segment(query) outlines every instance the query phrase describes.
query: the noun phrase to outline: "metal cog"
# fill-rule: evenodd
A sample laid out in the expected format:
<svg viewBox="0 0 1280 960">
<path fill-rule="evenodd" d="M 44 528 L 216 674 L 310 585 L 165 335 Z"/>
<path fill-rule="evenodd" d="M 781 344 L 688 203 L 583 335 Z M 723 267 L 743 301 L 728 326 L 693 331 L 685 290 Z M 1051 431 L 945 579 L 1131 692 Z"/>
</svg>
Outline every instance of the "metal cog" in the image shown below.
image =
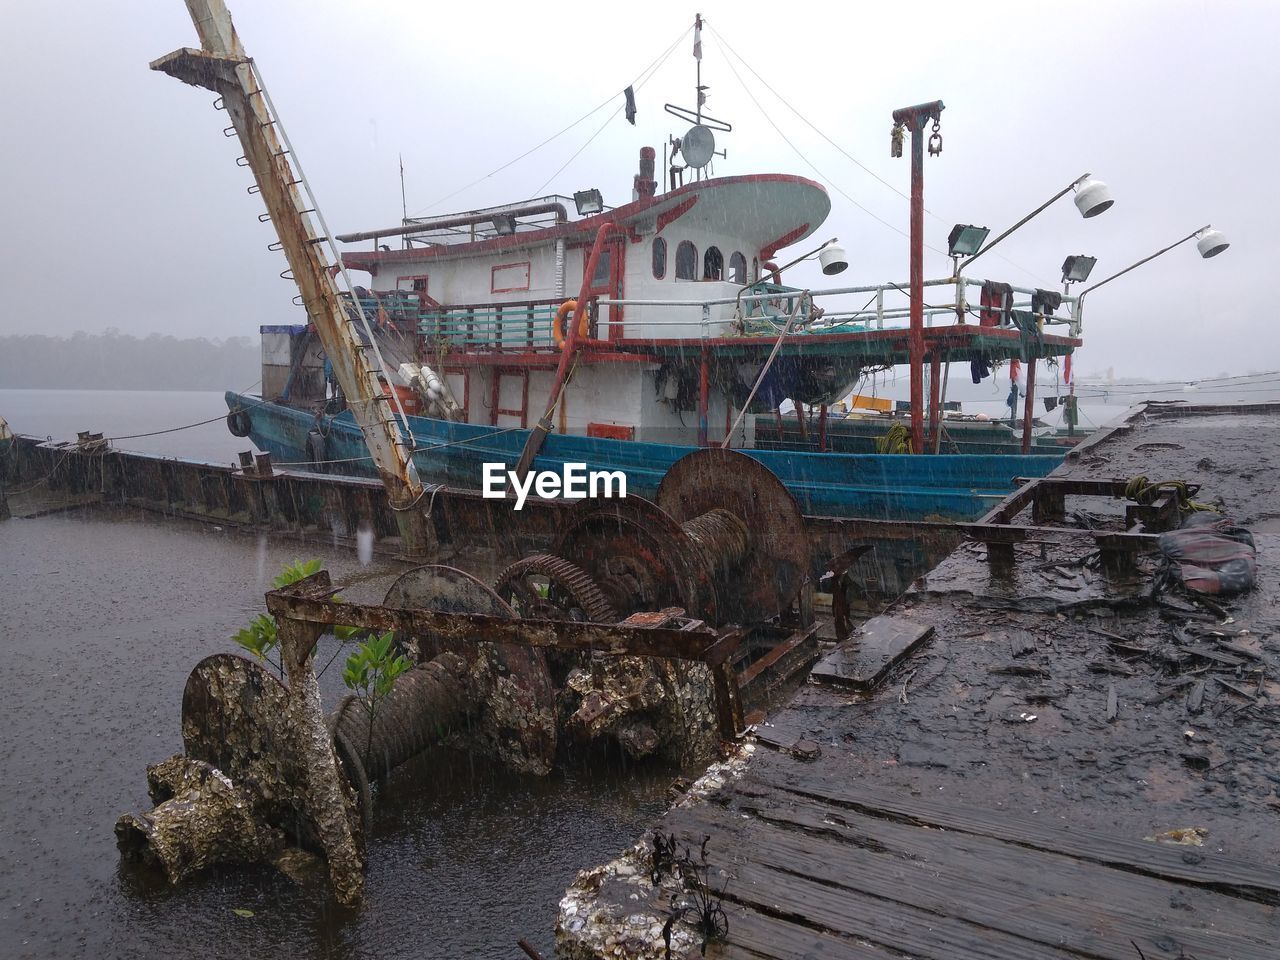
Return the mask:
<svg viewBox="0 0 1280 960">
<path fill-rule="evenodd" d="M 500 573 L 493 590 L 523 617 L 534 619 L 565 620 L 579 620 L 598 623 L 617 623 L 618 614 L 592 577 L 571 562 L 550 554 L 534 554 L 510 565 Z M 531 577 L 544 578 L 548 583 L 545 597 L 530 581 Z"/>
</svg>

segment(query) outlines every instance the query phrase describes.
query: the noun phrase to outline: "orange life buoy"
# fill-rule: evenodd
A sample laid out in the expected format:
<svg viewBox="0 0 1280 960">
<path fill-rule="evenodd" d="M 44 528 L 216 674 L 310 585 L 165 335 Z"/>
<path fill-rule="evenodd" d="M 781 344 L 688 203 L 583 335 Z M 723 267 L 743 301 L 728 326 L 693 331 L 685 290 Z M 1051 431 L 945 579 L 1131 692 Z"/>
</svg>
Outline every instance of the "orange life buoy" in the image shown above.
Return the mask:
<svg viewBox="0 0 1280 960">
<path fill-rule="evenodd" d="M 552 324 L 551 331 L 553 339 L 558 349 L 563 350 L 566 342 L 564 331 L 566 320 L 577 308 L 577 300 L 571 299 L 565 301 L 559 308 Z M 589 324 L 587 315 L 584 309 L 578 328 L 578 340 L 585 340 L 589 335 Z"/>
</svg>

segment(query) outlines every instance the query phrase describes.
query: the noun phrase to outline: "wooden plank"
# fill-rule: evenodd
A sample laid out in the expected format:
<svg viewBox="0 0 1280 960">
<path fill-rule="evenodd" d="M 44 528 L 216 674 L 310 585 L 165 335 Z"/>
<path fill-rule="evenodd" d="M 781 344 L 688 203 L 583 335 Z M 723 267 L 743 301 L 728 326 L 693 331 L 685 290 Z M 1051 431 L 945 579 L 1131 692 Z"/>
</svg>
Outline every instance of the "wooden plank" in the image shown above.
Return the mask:
<svg viewBox="0 0 1280 960">
<path fill-rule="evenodd" d="M 817 624 L 798 631 L 776 644 L 773 648 L 751 664 L 738 676 L 739 687 L 746 688 L 762 674 L 804 644 L 814 645 L 811 641 L 817 630 Z M 802 661 L 800 666 L 793 666 L 793 671 L 808 664 Z M 811 659 L 817 654 L 809 654 Z"/>
<path fill-rule="evenodd" d="M 1186 857 L 1187 849 L 1110 835 L 1066 825 L 1053 826 L 1008 810 L 986 810 L 950 803 L 944 804 L 874 789 L 861 782 L 854 786 L 832 784 L 829 771 L 793 765 L 786 774 L 768 773 L 757 766 L 751 774 L 754 785 L 771 786 L 802 796 L 829 802 L 876 817 L 896 819 L 931 827 L 989 837 L 1048 852 L 1061 854 L 1148 876 L 1224 892 L 1268 904 L 1280 905 L 1280 870 L 1269 865 L 1233 859 L 1207 850 L 1196 850 L 1194 859 Z"/>
<path fill-rule="evenodd" d="M 753 960 L 758 957 L 773 960 L 898 960 L 902 954 L 888 952 L 865 942 L 821 931 L 763 913 L 749 906 L 725 902 L 724 907 L 729 922 L 727 939 L 724 943 L 708 948 L 707 956 L 723 960 Z"/>
<path fill-rule="evenodd" d="M 1248 941 L 1269 942 L 1280 932 L 1275 909 L 1214 891 L 1177 888 L 1170 881 L 1131 873 L 1059 854 L 1031 850 L 1005 841 L 897 823 L 806 801 L 795 807 L 795 798 L 778 792 L 767 792 L 754 799 L 738 799 L 735 812 L 746 812 L 767 823 L 906 860 L 925 869 L 933 876 L 978 883 L 1009 899 L 1021 897 L 1031 904 L 1088 899 L 1110 914 L 1157 923 L 1163 929 L 1208 925 Z M 838 848 L 830 857 L 831 863 L 840 861 Z"/>
<path fill-rule="evenodd" d="M 1031 855 L 1013 846 L 992 842 L 976 850 L 965 848 L 974 838 L 950 836 L 914 827 L 898 827 L 918 839 L 913 846 L 887 834 L 890 844 L 858 827 L 841 843 L 811 833 L 825 826 L 820 815 L 810 817 L 799 830 L 707 806 L 696 811 L 680 810 L 665 826 L 696 837 L 710 834 L 716 844 L 733 850 L 728 895 L 738 899 L 757 898 L 783 906 L 789 896 L 796 915 L 841 932 L 859 935 L 844 919 L 812 904 L 814 886 L 880 901 L 873 912 L 897 921 L 898 936 L 907 925 L 935 925 L 940 917 L 955 921 L 946 937 L 932 941 L 925 956 L 1003 956 L 1044 957 L 1052 950 L 1104 960 L 1134 960 L 1130 939 L 1141 945 L 1148 958 L 1171 958 L 1188 954 L 1250 960 L 1273 960 L 1277 931 L 1269 909 L 1205 891 L 1180 891 L 1187 910 L 1169 901 L 1175 887 L 1147 879 L 1147 889 L 1132 893 L 1132 877 L 1119 871 L 1076 863 L 1082 874 L 1058 874 L 1067 858 Z M 871 938 L 884 945 L 916 953 L 899 939 Z M 1268 916 L 1249 923 L 1244 909 Z M 998 944 L 998 950 L 977 953 L 978 945 Z"/>
<path fill-rule="evenodd" d="M 858 690 L 870 690 L 880 683 L 891 669 L 909 655 L 933 634 L 933 626 L 918 624 L 900 617 L 878 616 L 866 622 L 853 637 L 843 642 L 819 662 L 810 675 L 813 680 L 852 688 Z"/>
<path fill-rule="evenodd" d="M 919 960 L 1079 960 L 1079 955 L 979 926 L 957 918 L 800 876 L 785 868 L 765 866 L 739 855 L 730 869 L 731 876 L 724 899 L 767 916 L 784 917 L 799 927 L 864 941 L 899 955 L 904 953 Z M 690 817 L 682 827 L 674 813 L 663 826 L 699 838 L 710 829 L 723 839 L 730 830 Z M 909 898 L 911 891 L 904 878 L 903 896 Z M 733 921 L 731 914 L 729 935 L 732 939 Z M 1125 960 L 1137 960 L 1133 954 Z"/>
</svg>

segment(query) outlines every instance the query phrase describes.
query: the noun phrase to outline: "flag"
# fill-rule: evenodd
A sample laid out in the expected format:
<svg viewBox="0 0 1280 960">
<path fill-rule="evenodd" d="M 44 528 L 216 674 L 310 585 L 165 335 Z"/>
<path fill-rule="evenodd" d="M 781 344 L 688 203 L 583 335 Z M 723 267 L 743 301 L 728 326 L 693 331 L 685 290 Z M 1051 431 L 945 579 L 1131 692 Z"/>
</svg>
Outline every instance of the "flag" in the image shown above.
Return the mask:
<svg viewBox="0 0 1280 960">
<path fill-rule="evenodd" d="M 701 32 L 702 22 L 700 14 L 697 14 L 695 18 L 693 54 L 695 58 L 700 61 L 702 58 Z"/>
<path fill-rule="evenodd" d="M 625 111 L 626 119 L 630 124 L 635 125 L 636 108 L 634 90 L 632 86 L 628 86 L 624 91 L 625 103 Z"/>
</svg>

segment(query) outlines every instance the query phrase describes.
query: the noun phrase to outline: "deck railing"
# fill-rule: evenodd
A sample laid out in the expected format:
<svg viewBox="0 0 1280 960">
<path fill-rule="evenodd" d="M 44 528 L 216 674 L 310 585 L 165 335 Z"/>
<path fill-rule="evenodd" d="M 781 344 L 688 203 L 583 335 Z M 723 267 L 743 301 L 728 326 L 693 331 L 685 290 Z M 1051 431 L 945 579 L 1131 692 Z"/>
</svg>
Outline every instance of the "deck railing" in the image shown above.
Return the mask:
<svg viewBox="0 0 1280 960">
<path fill-rule="evenodd" d="M 556 348 L 552 333 L 553 322 L 562 300 L 538 300 L 511 303 L 491 304 L 450 305 L 418 316 L 417 330 L 421 336 L 434 342 L 443 341 L 457 349 L 478 348 L 496 350 L 524 351 Z"/>
<path fill-rule="evenodd" d="M 871 329 L 902 328 L 909 326 L 909 284 L 905 283 L 813 289 L 808 291 L 812 306 L 823 308 L 820 315 L 803 306 L 792 329 L 796 335 L 815 335 Z M 762 335 L 780 333 L 802 289 L 760 283 L 748 286 L 736 297 L 701 300 L 600 298 L 597 306 L 702 308 L 701 337 L 724 336 L 725 328 L 739 320 L 744 333 Z M 925 288 L 955 287 L 948 303 L 927 294 L 924 315 L 927 327 L 940 322 L 977 322 L 981 308 L 967 299 L 971 290 L 981 290 L 982 280 L 948 278 L 924 281 Z M 1059 315 L 1036 314 L 1046 325 L 1069 325 L 1071 336 L 1079 336 L 1080 322 L 1076 297 L 1063 296 Z M 627 321 L 625 337 L 643 339 L 663 334 L 638 335 L 639 328 L 689 325 L 688 316 L 669 320 L 647 318 L 639 324 Z M 1031 312 L 1036 289 L 1013 286 L 1012 311 Z M 713 318 L 713 308 L 734 305 L 733 319 Z M 859 306 L 852 305 L 862 296 L 869 298 Z"/>
</svg>

